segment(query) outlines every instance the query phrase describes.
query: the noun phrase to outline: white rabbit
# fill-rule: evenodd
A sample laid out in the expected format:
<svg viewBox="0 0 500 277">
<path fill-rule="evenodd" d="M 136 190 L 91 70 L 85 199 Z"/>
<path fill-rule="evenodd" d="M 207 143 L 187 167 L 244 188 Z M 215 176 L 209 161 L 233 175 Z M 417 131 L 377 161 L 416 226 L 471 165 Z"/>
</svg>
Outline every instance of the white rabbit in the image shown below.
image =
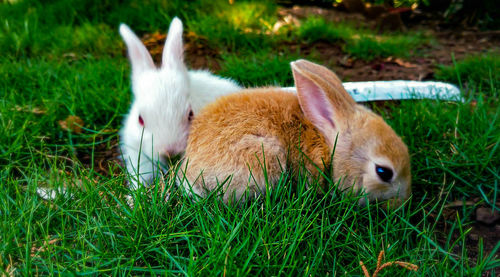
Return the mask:
<svg viewBox="0 0 500 277">
<path fill-rule="evenodd" d="M 207 71 L 188 71 L 183 59 L 182 22 L 176 16 L 171 23 L 162 56 L 162 64 L 160 68 L 156 67 L 151 56 L 144 45 L 128 26 L 122 23 L 119 30 L 121 35 L 127 46 L 132 69 L 131 79 L 134 98 L 129 112 L 120 133 L 121 139 L 121 149 L 126 166 L 131 178 L 130 183 L 132 189 L 136 189 L 140 178 L 141 183 L 148 183 L 155 175 L 160 163 L 164 163 L 166 158 L 180 154 L 185 150 L 192 117 L 198 113 L 205 105 L 213 101 L 219 96 L 235 92 L 242 88 L 233 81 L 216 76 Z"/>
</svg>

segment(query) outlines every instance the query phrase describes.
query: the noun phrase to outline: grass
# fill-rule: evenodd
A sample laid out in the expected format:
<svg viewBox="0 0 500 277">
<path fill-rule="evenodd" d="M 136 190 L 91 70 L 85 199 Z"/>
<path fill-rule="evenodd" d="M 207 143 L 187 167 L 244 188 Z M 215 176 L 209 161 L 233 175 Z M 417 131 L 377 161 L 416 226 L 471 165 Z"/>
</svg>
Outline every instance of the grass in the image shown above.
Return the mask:
<svg viewBox="0 0 500 277">
<path fill-rule="evenodd" d="M 491 90 L 492 88 L 496 88 L 500 86 L 500 54 L 493 52 L 484 54 L 468 56 L 463 60 L 457 62 L 451 66 L 441 66 L 436 77 L 441 79 L 459 84 L 464 84 L 471 82 L 470 86 L 474 88 L 475 87 L 482 89 L 483 87 L 487 90 Z"/>
<path fill-rule="evenodd" d="M 211 45 L 223 50 L 234 52 L 247 50 L 254 51 L 270 48 L 274 39 L 264 33 L 277 21 L 274 15 L 276 7 L 271 1 L 248 1 L 250 2 L 239 1 L 232 5 L 228 5 L 222 1 L 214 1 L 213 3 L 205 2 L 202 9 L 197 9 L 193 15 L 185 15 L 188 28 L 197 34 L 208 38 Z M 207 14 L 207 10 L 216 10 Z M 217 29 L 212 27 L 217 25 Z"/>
<path fill-rule="evenodd" d="M 310 43 L 318 41 L 337 42 L 343 43 L 344 50 L 353 57 L 365 60 L 371 60 L 376 58 L 392 56 L 403 57 L 409 57 L 418 53 L 416 47 L 431 42 L 431 39 L 421 33 L 389 34 L 374 34 L 374 32 L 363 27 L 356 27 L 352 24 L 346 23 L 331 23 L 326 21 L 322 18 L 315 17 L 311 17 L 306 19 L 297 31 L 299 38 Z"/>
<path fill-rule="evenodd" d="M 277 86 L 281 85 L 286 86 L 293 86 L 293 78 L 289 72 L 290 62 L 296 60 L 301 56 L 297 53 L 280 53 L 280 55 L 276 55 L 265 50 L 246 54 L 245 55 L 229 53 L 222 57 L 224 61 L 223 68 L 219 73 L 223 76 L 231 78 L 246 86 Z M 265 68 L 265 70 L 260 69 Z"/>
<path fill-rule="evenodd" d="M 385 203 L 372 203 L 362 208 L 356 204 L 360 197 L 341 193 L 332 183 L 331 194 L 317 195 L 314 190 L 304 190 L 306 177 L 292 180 L 290 172 L 284 172 L 281 181 L 265 196 L 239 206 L 226 206 L 214 196 L 194 202 L 169 182 L 165 186 L 173 191 L 167 203 L 160 185 L 132 193 L 137 200 L 133 210 L 125 203 L 123 195 L 130 192 L 124 185 L 126 177 L 118 163 L 108 163 L 113 175 L 100 173 L 98 164 L 83 162 L 85 156 L 98 157 L 99 151 L 112 148 L 118 138 L 117 133 L 130 102 L 129 66 L 116 27 L 123 20 L 140 33 L 166 30 L 169 21 L 175 14 L 183 19 L 187 29 L 208 38 L 222 52 L 221 71 L 218 73 L 235 78 L 245 85 L 291 84 L 289 60 L 315 57 L 274 49 L 278 43 L 312 36 L 304 31 L 308 23 L 272 37 L 267 34 L 274 22 L 275 5 L 259 1 L 242 2 L 229 6 L 226 2 L 149 1 L 145 6 L 139 1 L 23 1 L 0 4 L 0 272 L 22 275 L 99 274 L 99 275 L 130 274 L 130 275 L 177 274 L 178 275 L 361 275 L 361 260 L 372 273 L 377 264 L 377 254 L 385 249 L 385 261 L 403 260 L 420 266 L 415 276 L 498 274 L 498 243 L 492 254 L 468 249 L 466 234 L 471 230 L 470 216 L 475 207 L 464 206 L 455 217 L 444 216 L 450 201 L 480 197 L 481 203 L 495 203 L 499 191 L 498 54 L 470 58 L 443 67 L 435 75 L 441 79 L 466 84 L 469 92 L 464 103 L 413 101 L 372 108 L 381 113 L 408 145 L 412 156 L 414 196 L 398 210 L 384 210 Z M 333 41 L 345 44 L 345 52 L 369 59 L 373 55 L 399 55 L 394 49 L 383 47 L 386 52 L 363 57 L 366 50 L 360 46 L 359 55 L 347 46 L 357 29 L 346 27 Z M 68 186 L 72 196 L 59 195 L 54 201 L 45 201 L 36 195 L 37 186 Z M 72 115 L 82 118 L 83 128 L 80 134 L 62 129 L 59 122 Z M 410 273 L 399 267 L 386 268 L 380 275 Z M 364 28 L 357 32 L 378 44 L 377 36 Z M 399 34 L 381 34 L 394 44 Z M 411 47 L 421 43 L 418 35 Z"/>
</svg>

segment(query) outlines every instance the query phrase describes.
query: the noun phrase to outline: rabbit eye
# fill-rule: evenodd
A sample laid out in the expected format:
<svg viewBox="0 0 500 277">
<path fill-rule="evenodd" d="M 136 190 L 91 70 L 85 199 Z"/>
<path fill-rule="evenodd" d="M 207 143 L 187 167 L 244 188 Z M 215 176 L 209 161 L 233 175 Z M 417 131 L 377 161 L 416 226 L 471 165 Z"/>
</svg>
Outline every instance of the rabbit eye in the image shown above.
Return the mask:
<svg viewBox="0 0 500 277">
<path fill-rule="evenodd" d="M 140 125 L 143 126 L 144 126 L 144 121 L 141 115 L 139 115 L 138 120 Z"/>
<path fill-rule="evenodd" d="M 382 166 L 376 165 L 376 171 L 377 175 L 381 178 L 382 181 L 386 182 L 390 182 L 393 176 L 393 171 L 390 169 Z"/>
<path fill-rule="evenodd" d="M 188 121 L 192 121 L 193 117 L 193 110 L 192 112 L 191 108 L 188 114 Z"/>
</svg>

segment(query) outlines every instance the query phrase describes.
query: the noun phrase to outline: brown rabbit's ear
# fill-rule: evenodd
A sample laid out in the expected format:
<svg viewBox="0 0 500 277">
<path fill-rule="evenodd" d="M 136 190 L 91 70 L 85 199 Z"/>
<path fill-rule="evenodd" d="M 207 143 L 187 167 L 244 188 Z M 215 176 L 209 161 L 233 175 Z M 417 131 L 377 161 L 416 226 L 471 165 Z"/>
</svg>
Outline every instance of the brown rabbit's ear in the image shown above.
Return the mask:
<svg viewBox="0 0 500 277">
<path fill-rule="evenodd" d="M 305 60 L 299 60 L 291 63 L 291 65 L 298 97 L 301 108 L 305 115 L 323 134 L 329 142 L 334 142 L 338 131 L 344 128 L 349 118 L 354 112 L 356 103 L 344 88 L 339 78 L 332 72 L 324 67 Z"/>
</svg>

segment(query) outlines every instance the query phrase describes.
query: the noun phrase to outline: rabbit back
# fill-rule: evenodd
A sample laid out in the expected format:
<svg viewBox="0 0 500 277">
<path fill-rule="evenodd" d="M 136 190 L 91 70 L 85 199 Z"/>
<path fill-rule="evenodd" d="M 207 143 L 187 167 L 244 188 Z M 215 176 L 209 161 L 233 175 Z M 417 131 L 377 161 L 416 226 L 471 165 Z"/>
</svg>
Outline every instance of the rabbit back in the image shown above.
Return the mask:
<svg viewBox="0 0 500 277">
<path fill-rule="evenodd" d="M 224 190 L 224 198 L 226 202 L 231 198 L 240 199 L 248 191 L 250 196 L 264 192 L 266 184 L 273 184 L 277 182 L 282 172 L 287 169 L 298 169 L 300 161 L 304 161 L 307 169 L 316 173 L 317 165 L 322 169 L 323 161 L 329 163 L 329 150 L 322 136 L 309 121 L 304 118 L 296 95 L 285 92 L 279 88 L 264 88 L 260 89 L 245 90 L 240 93 L 222 97 L 217 101 L 203 109 L 199 116 L 193 121 L 186 151 L 186 158 L 181 168 L 184 180 L 183 186 L 202 196 L 216 188 L 221 183 Z M 309 159 L 304 159 L 302 152 L 307 155 Z M 310 158 L 315 165 L 309 162 Z"/>
</svg>

